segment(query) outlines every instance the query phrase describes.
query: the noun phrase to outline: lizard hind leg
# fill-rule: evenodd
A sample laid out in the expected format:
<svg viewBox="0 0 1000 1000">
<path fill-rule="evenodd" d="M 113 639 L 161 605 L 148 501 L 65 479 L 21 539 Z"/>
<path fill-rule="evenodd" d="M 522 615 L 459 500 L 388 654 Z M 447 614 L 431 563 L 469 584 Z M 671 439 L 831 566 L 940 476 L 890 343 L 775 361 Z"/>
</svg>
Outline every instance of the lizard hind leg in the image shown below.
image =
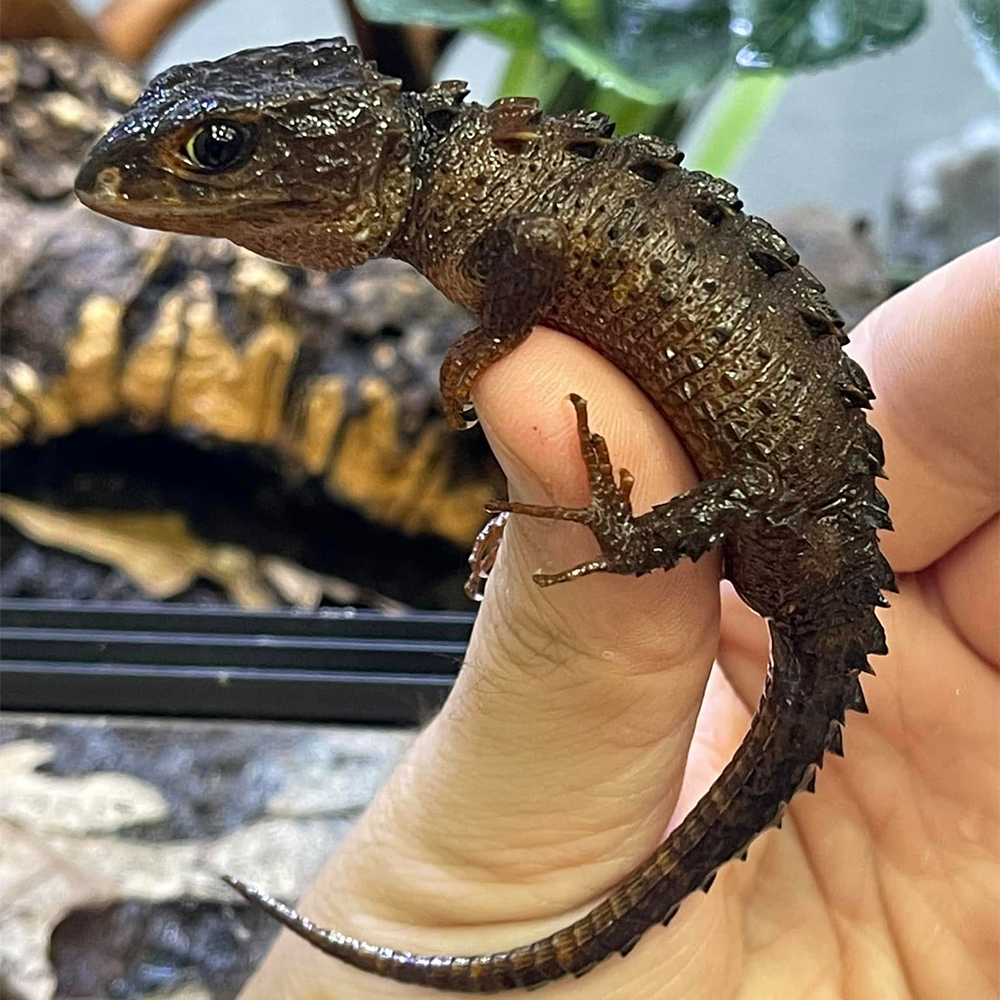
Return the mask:
<svg viewBox="0 0 1000 1000">
<path fill-rule="evenodd" d="M 541 586 L 547 586 L 603 571 L 631 572 L 627 569 L 619 569 L 614 555 L 625 552 L 636 529 L 630 499 L 635 477 L 623 467 L 616 482 L 605 438 L 590 431 L 586 401 L 575 392 L 569 397 L 576 411 L 578 437 L 582 456 L 587 470 L 591 497 L 588 507 L 580 508 L 527 504 L 514 501 L 495 501 L 486 505 L 490 513 L 512 513 L 584 524 L 591 530 L 601 545 L 602 553 L 600 557 L 555 574 L 535 573 L 534 580 Z"/>
<path fill-rule="evenodd" d="M 624 468 L 616 482 L 605 439 L 589 430 L 586 401 L 572 394 L 582 455 L 588 472 L 591 497 L 588 506 L 581 508 L 527 504 L 514 501 L 495 501 L 486 505 L 491 513 L 505 512 L 585 524 L 598 542 L 601 556 L 554 574 L 536 573 L 533 580 L 541 586 L 549 586 L 598 572 L 641 575 L 659 568 L 669 569 L 686 557 L 695 560 L 718 545 L 729 531 L 753 517 L 758 509 L 764 509 L 777 488 L 774 477 L 766 470 L 744 467 L 727 477 L 703 481 L 693 489 L 639 516 L 633 514 L 630 498 L 635 478 Z"/>
<path fill-rule="evenodd" d="M 476 425 L 477 419 L 471 400 L 471 389 L 475 381 L 483 372 L 524 340 L 530 331 L 530 327 L 493 337 L 489 336 L 480 326 L 462 334 L 449 348 L 440 371 L 440 388 L 446 417 L 453 427 L 462 431 Z"/>
</svg>

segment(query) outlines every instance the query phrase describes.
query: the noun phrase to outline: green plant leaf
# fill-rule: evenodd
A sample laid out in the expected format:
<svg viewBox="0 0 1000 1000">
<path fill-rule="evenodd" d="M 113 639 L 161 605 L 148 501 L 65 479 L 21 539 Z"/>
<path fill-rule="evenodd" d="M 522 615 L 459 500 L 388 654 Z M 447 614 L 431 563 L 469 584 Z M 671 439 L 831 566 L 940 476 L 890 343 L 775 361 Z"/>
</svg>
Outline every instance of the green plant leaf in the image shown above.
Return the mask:
<svg viewBox="0 0 1000 1000">
<path fill-rule="evenodd" d="M 733 64 L 746 70 L 811 68 L 861 53 L 881 51 L 908 38 L 924 20 L 924 0 L 475 0 L 358 0 L 359 11 L 372 21 L 422 23 L 444 28 L 459 28 L 492 35 L 514 49 L 539 46 L 543 60 L 561 60 L 581 77 L 634 102 L 650 105 L 673 104 L 708 83 Z M 544 68 L 543 61 L 522 52 L 515 57 L 510 82 L 530 91 L 528 67 Z M 538 86 L 552 91 L 555 76 L 545 69 Z M 987 8 L 997 0 L 961 0 L 968 5 Z"/>
<path fill-rule="evenodd" d="M 469 0 L 357 0 L 357 6 L 362 16 L 375 23 L 402 23 L 423 24 L 438 28 L 475 30 L 480 33 L 494 36 L 512 47 L 535 44 L 536 18 L 526 11 L 532 0 L 488 0 L 480 3 Z"/>
<path fill-rule="evenodd" d="M 977 61 L 987 80 L 994 89 L 1000 90 L 1000 4 L 995 0 L 959 0 L 959 5 L 965 15 L 966 25 L 970 41 L 976 54 Z"/>
<path fill-rule="evenodd" d="M 513 47 L 509 58 L 504 76 L 499 88 L 498 97 L 521 96 L 529 96 L 537 98 L 545 106 L 551 108 L 554 97 L 565 82 L 567 77 L 572 71 L 566 64 L 546 58 L 536 45 Z"/>
<path fill-rule="evenodd" d="M 371 21 L 381 23 L 404 23 L 423 24 L 444 28 L 463 28 L 477 26 L 487 22 L 523 16 L 523 7 L 515 0 L 486 0 L 482 2 L 470 2 L 466 0 L 357 0 L 357 6 L 362 16 Z"/>
<path fill-rule="evenodd" d="M 818 67 L 855 55 L 881 52 L 906 40 L 923 24 L 926 12 L 923 0 L 732 0 L 731 30 L 737 40 L 736 63 L 741 69 L 797 69 Z"/>
<path fill-rule="evenodd" d="M 539 42 L 553 56 L 566 60 L 582 75 L 633 100 L 653 104 L 676 100 L 691 90 L 708 82 L 728 64 L 731 51 L 727 0 L 690 0 L 682 5 L 636 0 L 564 0 L 564 5 L 572 4 L 571 10 L 556 8 L 541 20 Z"/>
</svg>

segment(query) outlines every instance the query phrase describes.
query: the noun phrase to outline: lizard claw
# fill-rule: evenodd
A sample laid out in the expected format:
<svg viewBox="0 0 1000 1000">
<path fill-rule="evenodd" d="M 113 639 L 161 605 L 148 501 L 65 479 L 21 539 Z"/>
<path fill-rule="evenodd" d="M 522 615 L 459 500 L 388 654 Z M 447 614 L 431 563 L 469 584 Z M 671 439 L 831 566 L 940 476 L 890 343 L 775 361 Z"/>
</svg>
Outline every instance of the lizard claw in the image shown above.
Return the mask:
<svg viewBox="0 0 1000 1000">
<path fill-rule="evenodd" d="M 487 512 L 492 514 L 507 513 L 523 514 L 539 518 L 563 520 L 587 524 L 593 518 L 593 513 L 590 508 L 570 508 L 555 506 L 529 504 L 513 501 L 496 500 L 488 502 L 485 506 Z"/>
<path fill-rule="evenodd" d="M 457 430 L 467 430 L 475 426 L 478 422 L 478 417 L 472 404 L 468 400 L 455 399 L 446 397 L 443 401 L 446 418 L 451 426 Z"/>
<path fill-rule="evenodd" d="M 538 572 L 532 575 L 534 582 L 541 587 L 545 587 L 583 577 L 596 572 L 602 572 L 611 569 L 611 565 L 607 559 L 603 558 L 582 563 L 570 569 L 554 574 L 545 574 Z"/>
</svg>

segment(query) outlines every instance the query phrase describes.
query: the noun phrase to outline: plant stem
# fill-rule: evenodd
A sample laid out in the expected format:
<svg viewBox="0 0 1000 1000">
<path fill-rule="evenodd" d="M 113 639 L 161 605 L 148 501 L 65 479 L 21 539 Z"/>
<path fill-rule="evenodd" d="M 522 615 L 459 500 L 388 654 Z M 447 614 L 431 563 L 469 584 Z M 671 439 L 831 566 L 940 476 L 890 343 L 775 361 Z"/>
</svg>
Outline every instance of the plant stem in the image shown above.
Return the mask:
<svg viewBox="0 0 1000 1000">
<path fill-rule="evenodd" d="M 611 120 L 616 122 L 618 134 L 629 134 L 639 132 L 651 133 L 655 131 L 655 127 L 664 110 L 664 106 L 648 104 L 623 96 L 613 89 L 602 87 L 594 84 L 586 106 L 608 115 Z"/>
<path fill-rule="evenodd" d="M 786 77 L 778 73 L 750 73 L 731 76 L 707 105 L 704 116 L 697 122 L 693 139 L 689 141 L 688 162 L 691 167 L 723 176 L 734 168 L 776 105 L 786 83 Z"/>
<path fill-rule="evenodd" d="M 549 59 L 534 45 L 516 47 L 512 49 L 499 90 L 499 97 L 514 96 L 534 96 L 545 106 L 549 106 L 554 96 L 559 92 L 571 70 L 562 61 Z"/>
</svg>

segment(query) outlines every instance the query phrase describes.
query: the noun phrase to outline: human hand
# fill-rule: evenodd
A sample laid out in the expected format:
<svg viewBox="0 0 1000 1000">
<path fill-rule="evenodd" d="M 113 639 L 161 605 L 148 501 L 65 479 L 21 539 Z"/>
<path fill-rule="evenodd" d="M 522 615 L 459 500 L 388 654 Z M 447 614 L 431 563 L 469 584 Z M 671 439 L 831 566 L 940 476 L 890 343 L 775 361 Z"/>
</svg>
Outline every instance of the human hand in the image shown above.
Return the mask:
<svg viewBox="0 0 1000 1000">
<path fill-rule="evenodd" d="M 562 980 L 545 988 L 550 1000 L 715 1000 L 773 998 L 994 997 L 998 986 L 998 612 L 998 330 L 1000 326 L 1000 240 L 942 269 L 881 307 L 854 333 L 855 350 L 878 395 L 872 419 L 885 440 L 888 497 L 897 532 L 882 538 L 901 590 L 882 617 L 890 655 L 872 660 L 879 677 L 864 679 L 871 715 L 848 717 L 844 759 L 827 758 L 815 796 L 797 796 L 780 831 L 769 831 L 753 844 L 747 862 L 724 865 L 710 893 L 690 896 L 667 928 L 651 928 L 625 962 L 614 955 L 581 980 Z M 457 687 L 304 898 L 300 909 L 316 922 L 376 943 L 422 953 L 481 954 L 530 942 L 578 918 L 656 847 L 667 828 L 688 811 L 736 749 L 760 695 L 768 651 L 764 625 L 723 585 L 720 640 L 718 565 L 711 557 L 637 580 L 601 574 L 542 590 L 530 580 L 534 569 L 560 570 L 589 556 L 595 545 L 584 527 L 512 517 Z M 588 496 L 567 393 L 577 391 L 590 402 L 591 426 L 607 438 L 613 462 L 634 472 L 637 513 L 695 484 L 696 478 L 680 446 L 645 397 L 625 376 L 576 340 L 541 329 L 477 383 L 474 402 L 519 500 L 580 505 Z M 286 932 L 243 994 L 244 1000 L 429 997 L 429 990 L 387 982 L 342 966 Z"/>
</svg>

